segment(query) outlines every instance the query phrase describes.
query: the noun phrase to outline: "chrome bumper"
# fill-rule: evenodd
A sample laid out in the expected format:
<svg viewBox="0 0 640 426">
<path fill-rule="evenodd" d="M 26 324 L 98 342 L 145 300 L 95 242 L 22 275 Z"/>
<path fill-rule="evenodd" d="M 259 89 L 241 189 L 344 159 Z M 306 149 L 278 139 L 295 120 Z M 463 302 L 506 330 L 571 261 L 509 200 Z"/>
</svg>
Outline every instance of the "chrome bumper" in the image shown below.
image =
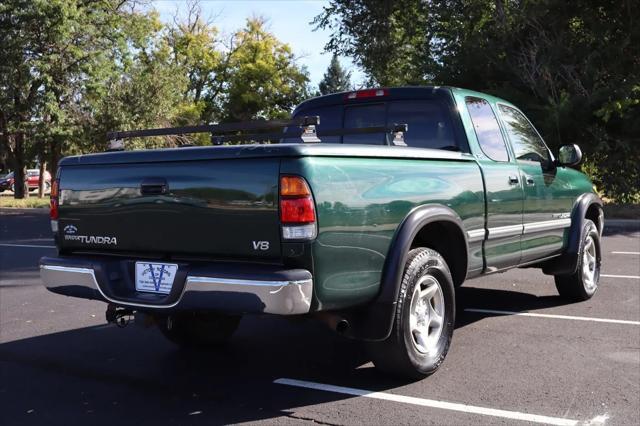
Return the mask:
<svg viewBox="0 0 640 426">
<path fill-rule="evenodd" d="M 176 309 L 180 310 L 191 309 L 236 312 L 259 312 L 282 315 L 291 315 L 308 313 L 310 309 L 313 289 L 313 282 L 311 278 L 298 280 L 240 279 L 225 277 L 187 275 L 181 292 L 176 300 L 166 303 L 151 303 L 147 301 L 153 294 L 144 294 L 138 299 L 135 292 L 125 298 L 114 297 L 104 290 L 96 277 L 96 272 L 91 268 L 45 264 L 40 264 L 40 275 L 45 286 L 52 292 L 74 297 L 102 300 L 123 306 L 156 310 Z"/>
</svg>

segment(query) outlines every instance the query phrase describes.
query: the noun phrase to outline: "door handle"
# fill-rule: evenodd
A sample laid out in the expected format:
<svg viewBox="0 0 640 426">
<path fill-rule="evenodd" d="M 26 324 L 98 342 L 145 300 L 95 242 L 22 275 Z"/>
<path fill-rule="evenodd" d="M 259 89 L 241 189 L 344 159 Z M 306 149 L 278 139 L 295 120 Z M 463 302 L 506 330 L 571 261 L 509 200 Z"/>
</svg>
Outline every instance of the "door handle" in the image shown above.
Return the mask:
<svg viewBox="0 0 640 426">
<path fill-rule="evenodd" d="M 142 195 L 160 195 L 168 193 L 168 184 L 165 178 L 144 178 L 140 185 L 140 190 Z"/>
<path fill-rule="evenodd" d="M 509 178 L 509 183 L 512 184 L 517 184 L 519 181 L 518 177 L 515 175 L 510 175 Z"/>
<path fill-rule="evenodd" d="M 527 185 L 532 186 L 536 185 L 535 184 L 535 181 L 533 177 L 529 176 L 526 176 L 526 181 Z"/>
</svg>

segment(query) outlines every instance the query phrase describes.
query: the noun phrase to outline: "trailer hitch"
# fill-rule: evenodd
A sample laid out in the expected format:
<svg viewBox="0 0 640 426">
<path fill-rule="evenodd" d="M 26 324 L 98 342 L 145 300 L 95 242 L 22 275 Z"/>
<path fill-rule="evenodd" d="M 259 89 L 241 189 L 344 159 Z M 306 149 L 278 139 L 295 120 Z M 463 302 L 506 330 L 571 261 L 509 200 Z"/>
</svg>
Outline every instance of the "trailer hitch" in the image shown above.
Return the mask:
<svg viewBox="0 0 640 426">
<path fill-rule="evenodd" d="M 126 327 L 132 320 L 134 313 L 131 309 L 119 307 L 113 304 L 108 304 L 105 315 L 107 323 L 113 323 L 122 328 Z"/>
</svg>

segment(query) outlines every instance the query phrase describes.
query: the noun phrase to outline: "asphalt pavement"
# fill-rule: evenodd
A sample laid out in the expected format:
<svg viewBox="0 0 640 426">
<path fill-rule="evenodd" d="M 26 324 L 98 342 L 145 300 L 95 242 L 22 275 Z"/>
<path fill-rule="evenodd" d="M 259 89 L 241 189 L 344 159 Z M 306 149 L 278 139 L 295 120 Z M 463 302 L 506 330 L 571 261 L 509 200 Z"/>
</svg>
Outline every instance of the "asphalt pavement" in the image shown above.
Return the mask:
<svg viewBox="0 0 640 426">
<path fill-rule="evenodd" d="M 532 269 L 520 269 L 469 281 L 457 292 L 461 302 L 452 347 L 442 368 L 433 376 L 413 383 L 383 376 L 374 369 L 360 344 L 336 335 L 319 322 L 263 316 L 246 316 L 229 346 L 216 352 L 185 352 L 164 339 L 157 330 L 131 325 L 124 328 L 105 324 L 105 304 L 51 294 L 40 284 L 37 263 L 41 256 L 54 253 L 47 215 L 36 211 L 0 210 L 0 425 L 107 425 L 150 424 L 165 425 L 251 423 L 276 424 L 532 424 L 536 423 L 636 425 L 640 423 L 640 232 L 616 228 L 606 231 L 603 241 L 604 257 L 599 292 L 588 302 L 568 304 L 557 296 L 552 278 Z"/>
</svg>

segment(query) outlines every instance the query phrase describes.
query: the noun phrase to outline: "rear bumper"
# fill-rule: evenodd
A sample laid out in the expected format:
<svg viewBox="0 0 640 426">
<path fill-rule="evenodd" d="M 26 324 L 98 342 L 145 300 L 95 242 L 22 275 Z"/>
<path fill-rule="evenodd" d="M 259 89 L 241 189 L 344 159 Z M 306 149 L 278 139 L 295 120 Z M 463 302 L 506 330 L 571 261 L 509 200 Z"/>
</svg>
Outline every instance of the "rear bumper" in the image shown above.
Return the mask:
<svg viewBox="0 0 640 426">
<path fill-rule="evenodd" d="M 139 292 L 135 290 L 132 268 L 136 260 L 108 259 L 101 258 L 43 257 L 40 262 L 41 278 L 45 286 L 52 292 L 68 296 L 99 300 L 144 311 L 170 311 L 191 310 L 236 313 L 266 313 L 282 315 L 291 315 L 308 313 L 311 307 L 313 284 L 310 272 L 302 269 L 286 270 L 270 265 L 201 264 L 195 265 L 180 263 L 171 293 L 167 295 Z"/>
</svg>

